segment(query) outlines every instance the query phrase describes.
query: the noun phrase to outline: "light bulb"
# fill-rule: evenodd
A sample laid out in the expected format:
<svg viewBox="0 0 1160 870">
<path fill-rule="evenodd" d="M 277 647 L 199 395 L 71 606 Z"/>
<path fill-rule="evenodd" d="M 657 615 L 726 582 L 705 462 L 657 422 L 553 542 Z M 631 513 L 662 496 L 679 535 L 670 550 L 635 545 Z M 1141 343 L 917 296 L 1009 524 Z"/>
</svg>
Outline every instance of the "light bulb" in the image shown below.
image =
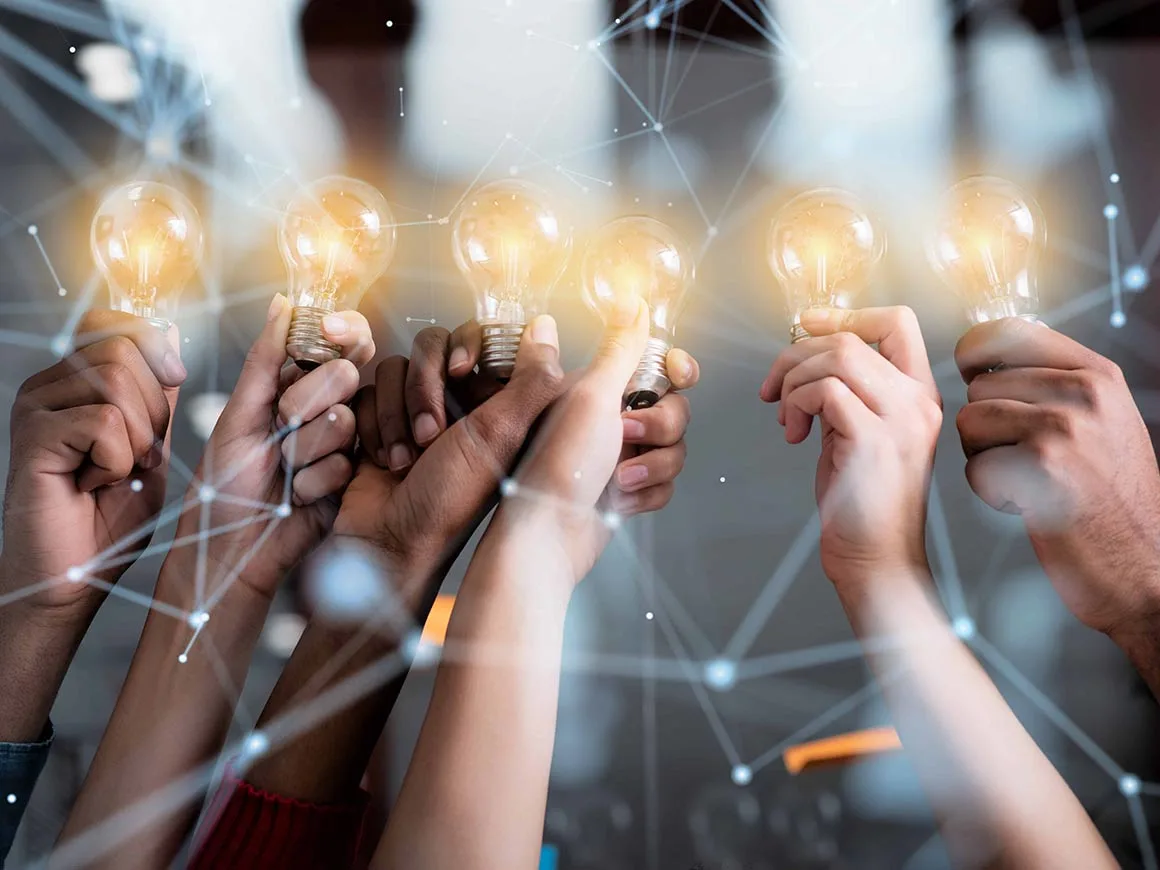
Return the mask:
<svg viewBox="0 0 1160 870">
<path fill-rule="evenodd" d="M 849 308 L 856 295 L 866 289 L 873 266 L 884 256 L 886 245 L 885 234 L 876 229 L 864 205 L 852 193 L 834 188 L 819 188 L 800 194 L 782 207 L 772 222 L 768 242 L 768 256 L 771 269 L 784 290 L 790 321 L 791 342 L 809 337 L 799 323 L 802 312 L 814 308 Z"/>
<path fill-rule="evenodd" d="M 302 369 L 311 369 L 340 356 L 340 348 L 322 337 L 321 319 L 332 312 L 356 309 L 367 290 L 386 272 L 396 248 L 396 224 L 385 198 L 376 188 L 360 180 L 339 176 L 328 176 L 312 183 L 299 192 L 287 206 L 279 228 L 279 246 L 289 274 L 289 299 L 293 309 L 286 350 Z"/>
<path fill-rule="evenodd" d="M 546 312 L 549 294 L 566 267 L 571 249 L 571 228 L 561 225 L 546 191 L 521 179 L 506 179 L 484 185 L 467 196 L 456 217 L 453 230 L 453 249 L 456 263 L 476 295 L 476 318 L 482 328 L 481 367 L 502 380 L 510 377 L 524 326 L 534 317 Z"/>
<path fill-rule="evenodd" d="M 197 271 L 203 250 L 202 226 L 197 210 L 181 192 L 167 185 L 149 181 L 135 181 L 111 191 L 101 203 L 92 221 L 90 239 L 92 254 L 109 287 L 112 309 L 142 317 L 163 331 L 167 331 L 175 314 L 180 294 Z"/>
<path fill-rule="evenodd" d="M 660 221 L 644 216 L 627 216 L 611 221 L 598 230 L 588 244 L 582 264 L 582 283 L 585 301 L 605 321 L 618 302 L 635 296 L 648 303 L 650 314 L 650 337 L 639 365 L 624 394 L 626 406 L 635 409 L 651 407 L 664 395 L 671 386 L 665 360 L 674 342 L 676 323 L 684 308 L 695 271 L 692 257 L 673 229 Z"/>
<path fill-rule="evenodd" d="M 960 181 L 947 191 L 933 232 L 927 242 L 928 257 L 933 268 L 960 296 L 972 325 L 1011 316 L 1034 320 L 1038 313 L 1036 269 L 1046 238 L 1045 220 L 1035 200 L 1011 182 L 991 176 L 973 176 Z"/>
</svg>

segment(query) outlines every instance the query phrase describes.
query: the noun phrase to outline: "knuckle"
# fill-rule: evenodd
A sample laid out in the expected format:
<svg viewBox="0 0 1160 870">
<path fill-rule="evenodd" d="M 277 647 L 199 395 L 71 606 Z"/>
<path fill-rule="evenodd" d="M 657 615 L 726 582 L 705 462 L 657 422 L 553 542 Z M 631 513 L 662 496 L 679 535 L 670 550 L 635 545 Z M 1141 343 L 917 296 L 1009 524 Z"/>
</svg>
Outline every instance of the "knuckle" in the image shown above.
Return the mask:
<svg viewBox="0 0 1160 870">
<path fill-rule="evenodd" d="M 420 351 L 428 353 L 438 351 L 447 346 L 449 342 L 451 334 L 445 327 L 431 326 L 423 329 L 417 333 L 413 342 L 413 347 L 417 356 Z"/>
<path fill-rule="evenodd" d="M 106 397 L 112 401 L 125 398 L 125 394 L 132 390 L 136 385 L 135 377 L 130 369 L 123 363 L 116 362 L 100 366 L 95 373 L 97 382 Z"/>
<path fill-rule="evenodd" d="M 125 425 L 124 417 L 120 409 L 116 406 L 112 404 L 103 404 L 96 407 L 96 421 L 98 426 L 105 431 L 123 429 Z"/>
<path fill-rule="evenodd" d="M 122 335 L 117 335 L 106 339 L 105 343 L 108 349 L 109 357 L 113 362 L 123 365 L 129 365 L 139 357 L 140 353 L 135 343 L 127 337 Z"/>
</svg>

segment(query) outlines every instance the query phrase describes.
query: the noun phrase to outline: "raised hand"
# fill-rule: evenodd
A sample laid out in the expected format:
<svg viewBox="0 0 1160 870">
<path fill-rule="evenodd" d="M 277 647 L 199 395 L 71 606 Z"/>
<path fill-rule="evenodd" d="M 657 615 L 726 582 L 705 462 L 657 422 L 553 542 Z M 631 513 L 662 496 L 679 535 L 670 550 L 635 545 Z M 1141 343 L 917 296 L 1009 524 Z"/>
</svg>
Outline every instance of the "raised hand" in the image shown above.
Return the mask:
<svg viewBox="0 0 1160 870">
<path fill-rule="evenodd" d="M 982 324 L 965 333 L 956 349 L 956 359 L 967 387 L 968 402 L 956 419 L 967 461 L 965 474 L 972 489 L 993 508 L 1022 515 L 1035 552 L 1067 606 L 1087 625 L 1106 632 L 1146 625 L 1160 616 L 1160 475 L 1151 439 L 1118 366 L 1062 334 L 1040 325 L 1013 319 Z"/>
<path fill-rule="evenodd" d="M 778 357 L 760 391 L 763 401 L 780 402 L 779 417 L 789 443 L 800 443 L 808 436 L 814 416 L 822 420 L 822 451 L 816 474 L 816 492 L 822 524 L 821 556 L 824 570 L 835 583 L 847 576 L 860 576 L 867 570 L 907 570 L 926 565 L 924 537 L 926 503 L 935 446 L 941 422 L 941 405 L 917 321 L 910 308 L 896 307 L 849 311 L 817 309 L 803 314 L 802 323 L 812 337 L 790 346 Z"/>
</svg>

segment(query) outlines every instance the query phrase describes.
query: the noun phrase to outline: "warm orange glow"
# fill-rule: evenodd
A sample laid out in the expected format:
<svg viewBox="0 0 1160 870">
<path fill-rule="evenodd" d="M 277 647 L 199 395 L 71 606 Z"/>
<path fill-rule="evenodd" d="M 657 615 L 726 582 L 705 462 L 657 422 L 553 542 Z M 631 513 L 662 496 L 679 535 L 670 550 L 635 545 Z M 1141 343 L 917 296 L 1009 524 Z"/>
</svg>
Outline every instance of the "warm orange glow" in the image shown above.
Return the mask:
<svg viewBox="0 0 1160 870">
<path fill-rule="evenodd" d="M 446 637 L 448 626 L 456 596 L 441 594 L 437 596 L 424 626 L 420 643 L 433 646 L 442 646 Z"/>
<path fill-rule="evenodd" d="M 789 747 L 782 755 L 788 773 L 795 775 L 809 768 L 828 765 L 846 764 L 884 753 L 901 749 L 902 745 L 897 733 L 893 727 L 879 727 L 834 736 Z"/>
</svg>

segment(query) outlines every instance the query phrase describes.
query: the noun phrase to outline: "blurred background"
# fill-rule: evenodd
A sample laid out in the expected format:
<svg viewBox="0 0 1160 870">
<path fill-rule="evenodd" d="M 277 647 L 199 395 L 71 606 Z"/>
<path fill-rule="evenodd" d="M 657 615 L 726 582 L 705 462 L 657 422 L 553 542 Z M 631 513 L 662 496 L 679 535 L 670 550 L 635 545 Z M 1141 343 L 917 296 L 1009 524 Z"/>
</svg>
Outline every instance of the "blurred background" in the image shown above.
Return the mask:
<svg viewBox="0 0 1160 870">
<path fill-rule="evenodd" d="M 1065 775 L 1125 866 L 1156 866 L 1148 828 L 1160 820 L 1160 800 L 1144 795 L 1135 822 L 1115 773 L 1160 783 L 1156 704 L 1116 648 L 1068 616 L 1038 568 L 1018 522 L 992 512 L 967 489 L 953 416 L 966 397 L 950 356 L 963 316 L 925 263 L 922 242 L 940 192 L 957 177 L 980 171 L 1007 176 L 1035 194 L 1047 215 L 1049 246 L 1039 281 L 1047 321 L 1122 365 L 1148 423 L 1160 422 L 1160 311 L 1148 285 L 1160 248 L 1160 124 L 1154 86 L 1160 79 L 1160 5 L 1143 0 L 430 0 L 197 0 L 0 0 L 0 406 L 7 407 L 24 378 L 47 365 L 85 308 L 108 299 L 88 253 L 88 222 L 104 190 L 137 176 L 170 181 L 196 200 L 207 226 L 207 261 L 178 318 L 189 377 L 175 421 L 174 454 L 194 468 L 271 295 L 286 285 L 274 238 L 280 208 L 299 185 L 334 170 L 360 176 L 382 188 L 401 224 L 395 265 L 363 302 L 383 355 L 408 352 L 412 336 L 432 322 L 451 328 L 473 315 L 471 296 L 451 260 L 449 216 L 473 184 L 509 175 L 549 185 L 579 235 L 614 214 L 646 212 L 675 225 L 698 253 L 698 282 L 677 338 L 701 363 L 686 467 L 673 502 L 661 515 L 627 524 L 572 608 L 546 837 L 562 868 L 929 868 L 947 863 L 916 780 L 901 753 L 791 776 L 780 757 L 789 744 L 889 722 L 815 552 L 813 479 L 818 444 L 790 448 L 756 390 L 787 335 L 782 298 L 765 262 L 764 235 L 775 208 L 807 185 L 843 185 L 863 195 L 890 236 L 890 253 L 867 302 L 906 302 L 918 311 L 947 406 L 930 513 L 930 550 L 945 605 L 964 633 L 976 631 L 998 651 L 985 661 L 1019 716 Z M 110 713 L 145 616 L 138 603 L 110 598 L 85 642 L 53 713 L 58 745 L 30 807 L 11 867 L 49 850 Z M 387 801 L 400 781 L 432 687 L 430 668 L 412 673 L 368 783 Z M 238 735 L 253 721 L 302 628 L 295 594 L 278 601 L 238 712 Z M 552 298 L 568 362 L 582 365 L 598 332 L 570 270 Z M 120 585 L 149 594 L 161 557 L 137 563 Z M 171 498 L 188 482 L 174 472 Z"/>
</svg>

